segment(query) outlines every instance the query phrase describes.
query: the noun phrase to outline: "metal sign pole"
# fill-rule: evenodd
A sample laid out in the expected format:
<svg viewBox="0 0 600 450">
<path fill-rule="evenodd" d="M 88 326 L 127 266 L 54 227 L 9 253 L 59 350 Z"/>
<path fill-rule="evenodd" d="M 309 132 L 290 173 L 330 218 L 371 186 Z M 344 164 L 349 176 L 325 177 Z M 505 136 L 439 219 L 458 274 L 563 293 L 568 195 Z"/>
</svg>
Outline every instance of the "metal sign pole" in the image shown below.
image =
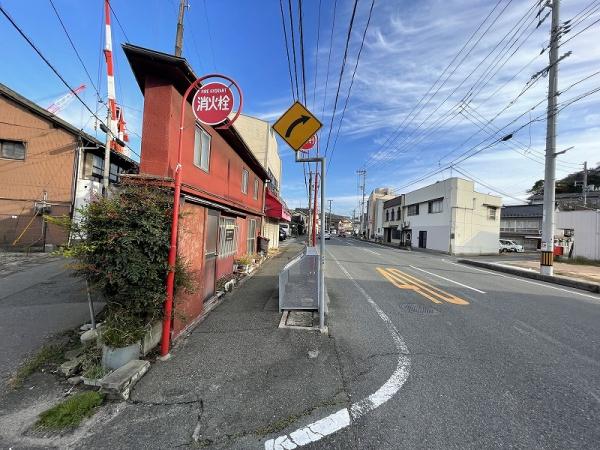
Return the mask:
<svg viewBox="0 0 600 450">
<path fill-rule="evenodd" d="M 298 151 L 295 154 L 295 162 L 305 163 L 308 162 L 318 162 L 321 166 L 321 182 L 320 186 L 321 190 L 321 216 L 320 239 L 320 262 L 318 302 L 319 306 L 319 325 L 321 332 L 325 332 L 325 279 L 324 275 L 325 263 L 325 206 L 325 186 L 326 158 L 324 157 L 298 158 Z M 315 217 L 317 213 L 315 210 Z"/>
</svg>

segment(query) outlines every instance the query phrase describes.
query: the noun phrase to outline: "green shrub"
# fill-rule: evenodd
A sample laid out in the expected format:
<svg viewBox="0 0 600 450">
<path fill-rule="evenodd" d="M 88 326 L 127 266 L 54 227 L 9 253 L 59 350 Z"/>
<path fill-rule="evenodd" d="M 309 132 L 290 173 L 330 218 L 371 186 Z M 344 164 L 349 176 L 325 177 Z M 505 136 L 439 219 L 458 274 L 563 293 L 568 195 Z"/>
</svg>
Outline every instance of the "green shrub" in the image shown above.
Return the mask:
<svg viewBox="0 0 600 450">
<path fill-rule="evenodd" d="M 172 212 L 172 190 L 165 188 L 131 183 L 123 185 L 121 189 L 109 198 L 96 198 L 81 210 L 81 222 L 72 224 L 72 231 L 76 239 L 74 244 L 62 253 L 77 259 L 75 269 L 78 274 L 86 278 L 103 296 L 106 302 L 106 316 L 102 338 L 105 344 L 115 347 L 127 346 L 139 340 L 155 321 L 162 317 L 163 305 L 166 295 L 165 281 L 168 273 L 168 258 Z M 182 262 L 177 261 L 175 287 L 191 289 L 187 268 Z"/>
</svg>

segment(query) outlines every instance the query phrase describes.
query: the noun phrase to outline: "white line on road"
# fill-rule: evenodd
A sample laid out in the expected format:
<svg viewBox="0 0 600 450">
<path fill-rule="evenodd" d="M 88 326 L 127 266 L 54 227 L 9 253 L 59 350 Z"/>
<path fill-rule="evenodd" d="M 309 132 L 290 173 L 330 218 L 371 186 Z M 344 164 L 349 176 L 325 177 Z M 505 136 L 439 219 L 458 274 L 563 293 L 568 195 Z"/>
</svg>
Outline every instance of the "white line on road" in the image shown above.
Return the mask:
<svg viewBox="0 0 600 450">
<path fill-rule="evenodd" d="M 483 294 L 486 294 L 486 292 L 453 280 L 439 275 L 425 270 L 421 268 L 411 265 L 408 266 L 414 269 L 445 280 L 455 284 L 472 290 Z"/>
<path fill-rule="evenodd" d="M 444 262 L 464 268 L 474 270 L 491 275 L 499 276 L 505 278 L 513 279 L 522 282 L 544 287 L 569 293 L 570 294 L 574 294 L 585 297 L 591 298 L 596 300 L 600 300 L 600 297 L 566 289 L 550 285 L 546 283 L 542 283 L 524 279 L 519 277 L 512 276 L 506 275 L 501 273 L 484 270 L 471 266 L 456 263 L 442 259 Z"/>
<path fill-rule="evenodd" d="M 408 378 L 410 365 L 409 352 L 405 343 L 392 321 L 340 263 L 332 253 L 328 252 L 341 270 L 374 309 L 385 324 L 391 335 L 398 352 L 398 359 L 396 368 L 390 377 L 377 391 L 365 398 L 351 404 L 349 408 L 345 408 L 338 411 L 291 433 L 266 441 L 264 446 L 265 450 L 284 450 L 293 449 L 317 441 L 346 427 L 370 411 L 378 407 L 393 397 L 400 389 Z"/>
</svg>

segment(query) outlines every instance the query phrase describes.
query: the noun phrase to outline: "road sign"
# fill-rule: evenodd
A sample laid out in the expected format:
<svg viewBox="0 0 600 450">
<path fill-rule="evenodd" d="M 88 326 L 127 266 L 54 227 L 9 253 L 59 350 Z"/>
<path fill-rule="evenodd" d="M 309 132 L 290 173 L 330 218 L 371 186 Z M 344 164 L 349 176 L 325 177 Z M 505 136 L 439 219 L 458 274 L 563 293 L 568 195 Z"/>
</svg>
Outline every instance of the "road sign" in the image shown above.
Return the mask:
<svg viewBox="0 0 600 450">
<path fill-rule="evenodd" d="M 316 134 L 309 138 L 307 142 L 300 148 L 303 150 L 309 150 L 313 148 L 316 145 L 317 141 L 317 136 Z"/>
<path fill-rule="evenodd" d="M 305 107 L 300 102 L 296 101 L 277 121 L 272 127 L 294 150 L 298 151 L 322 126 L 321 122 Z"/>
<path fill-rule="evenodd" d="M 233 93 L 227 85 L 219 82 L 210 82 L 200 88 L 194 95 L 192 104 L 194 113 L 197 119 L 202 123 L 209 125 L 216 125 L 225 121 L 234 108 L 234 98 Z"/>
</svg>

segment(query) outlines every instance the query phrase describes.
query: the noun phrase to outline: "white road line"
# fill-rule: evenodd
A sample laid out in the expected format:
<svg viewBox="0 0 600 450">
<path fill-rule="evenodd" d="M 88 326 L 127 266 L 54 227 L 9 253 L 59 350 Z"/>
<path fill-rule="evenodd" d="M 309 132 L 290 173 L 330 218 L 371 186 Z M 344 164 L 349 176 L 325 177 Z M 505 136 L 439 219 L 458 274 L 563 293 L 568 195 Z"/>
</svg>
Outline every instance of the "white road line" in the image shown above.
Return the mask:
<svg viewBox="0 0 600 450">
<path fill-rule="evenodd" d="M 378 407 L 393 397 L 400 389 L 408 378 L 410 365 L 409 352 L 404 340 L 391 320 L 384 312 L 340 263 L 338 259 L 330 252 L 328 252 L 341 270 L 374 309 L 385 324 L 393 340 L 398 352 L 398 359 L 396 368 L 390 377 L 377 391 L 365 398 L 351 404 L 349 408 L 345 408 L 288 434 L 266 441 L 264 445 L 265 450 L 290 450 L 317 441 L 346 427 L 367 413 Z"/>
<path fill-rule="evenodd" d="M 544 283 L 528 280 L 518 277 L 506 275 L 501 273 L 484 270 L 468 265 L 460 264 L 449 261 L 442 259 L 444 262 L 464 268 L 466 268 L 474 270 L 491 275 L 499 276 L 505 278 L 513 279 L 522 282 L 544 287 L 551 289 L 557 290 L 577 295 L 594 299 L 600 301 L 600 297 L 566 289 L 554 286 L 549 285 L 548 283 Z"/>
<path fill-rule="evenodd" d="M 408 266 L 414 269 L 445 280 L 455 284 L 472 290 L 483 294 L 486 294 L 486 292 L 453 280 L 439 275 L 425 270 L 421 268 L 411 265 Z"/>
</svg>

